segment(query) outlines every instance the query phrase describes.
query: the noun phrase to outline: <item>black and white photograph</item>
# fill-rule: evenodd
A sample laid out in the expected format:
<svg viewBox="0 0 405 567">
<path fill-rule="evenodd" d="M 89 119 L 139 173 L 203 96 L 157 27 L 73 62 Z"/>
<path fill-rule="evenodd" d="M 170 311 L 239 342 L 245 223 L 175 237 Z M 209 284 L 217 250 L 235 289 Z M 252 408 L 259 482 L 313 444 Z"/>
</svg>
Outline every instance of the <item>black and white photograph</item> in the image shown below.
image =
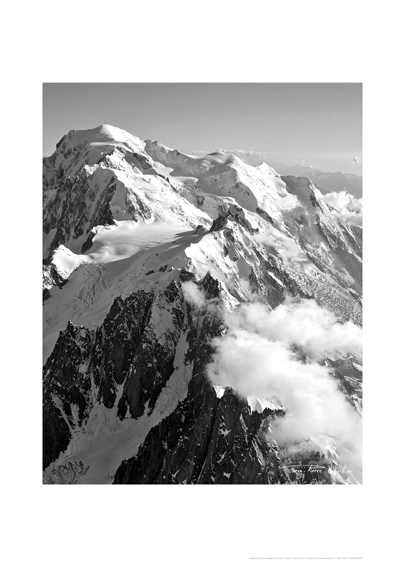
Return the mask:
<svg viewBox="0 0 405 567">
<path fill-rule="evenodd" d="M 1 417 L 3 538 L 0 560 L 6 567 L 113 567 L 251 567 L 255 565 L 324 567 L 338 564 L 397 567 L 403 564 L 402 538 L 403 322 L 403 148 L 405 84 L 402 74 L 404 43 L 399 2 L 297 0 L 236 2 L 78 2 L 58 4 L 42 1 L 4 5 L 1 142 L 2 152 L 2 404 Z"/>
<path fill-rule="evenodd" d="M 44 84 L 43 233 L 43 327 L 44 331 L 43 424 L 43 483 L 61 484 L 359 484 L 362 477 L 362 84 L 325 84 L 76 84 Z M 105 117 L 114 124 L 91 125 Z"/>
</svg>

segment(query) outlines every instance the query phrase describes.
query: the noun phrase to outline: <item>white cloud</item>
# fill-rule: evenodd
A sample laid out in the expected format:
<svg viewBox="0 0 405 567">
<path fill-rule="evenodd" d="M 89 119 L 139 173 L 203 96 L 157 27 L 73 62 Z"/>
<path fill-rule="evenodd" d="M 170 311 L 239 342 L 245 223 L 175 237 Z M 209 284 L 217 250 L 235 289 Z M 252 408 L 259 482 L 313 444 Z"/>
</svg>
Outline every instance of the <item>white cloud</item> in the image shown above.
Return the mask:
<svg viewBox="0 0 405 567">
<path fill-rule="evenodd" d="M 232 387 L 241 397 L 254 396 L 258 398 L 281 402 L 287 409 L 286 415 L 274 421 L 272 435 L 280 444 L 305 442 L 308 438 L 325 435 L 338 439 L 350 452 L 359 467 L 361 452 L 361 419 L 338 388 L 338 383 L 331 373 L 329 367 L 317 363 L 331 351 L 346 354 L 353 351 L 361 352 L 361 330 L 352 323 L 338 324 L 331 313 L 310 300 L 298 303 L 289 300 L 272 311 L 262 304 L 245 304 L 236 312 L 226 317 L 229 333 L 213 341 L 216 351 L 212 361 L 207 367 L 207 374 L 213 384 Z M 309 355 L 313 361 L 304 360 L 303 354 Z M 301 354 L 296 353 L 297 346 Z"/>
<path fill-rule="evenodd" d="M 276 232 L 273 228 L 272 232 L 260 233 L 253 235 L 253 239 L 258 243 L 274 247 L 286 263 L 290 263 L 293 261 L 303 257 L 302 251 L 298 244 L 290 237 L 283 235 L 278 231 Z"/>
<path fill-rule="evenodd" d="M 183 293 L 186 301 L 191 304 L 198 308 L 202 308 L 206 302 L 206 299 L 203 292 L 198 287 L 195 283 L 191 281 L 187 281 L 182 284 Z"/>
<path fill-rule="evenodd" d="M 288 410 L 284 417 L 276 421 L 272 435 L 279 443 L 301 442 L 312 436 L 325 435 L 336 437 L 345 442 L 352 440 L 353 428 L 357 426 L 360 418 L 347 402 L 344 396 L 338 389 L 337 383 L 331 376 L 327 367 L 314 363 L 306 364 L 298 359 L 294 353 L 283 343 L 271 340 L 244 330 L 233 330 L 224 337 L 214 341 L 217 351 L 217 355 L 208 367 L 208 374 L 214 385 L 230 386 L 243 397 L 254 396 L 261 399 L 276 400 L 282 403 Z"/>
<path fill-rule="evenodd" d="M 338 192 L 332 192 L 324 194 L 323 198 L 326 203 L 331 206 L 338 210 L 346 210 L 358 212 L 362 210 L 362 199 L 357 199 L 352 195 L 345 190 Z"/>
<path fill-rule="evenodd" d="M 329 311 L 321 307 L 313 300 L 308 300 L 297 302 L 288 298 L 284 303 L 271 311 L 263 304 L 259 303 L 243 304 L 238 311 L 227 318 L 228 325 L 232 328 L 242 328 L 265 337 L 270 340 L 280 341 L 290 348 L 296 346 L 301 348 L 307 355 L 316 360 L 320 360 L 330 353 L 339 353 L 345 357 L 351 352 L 362 353 L 362 337 L 361 328 L 349 321 L 343 324 L 338 323 L 334 315 Z"/>
<path fill-rule="evenodd" d="M 322 199 L 324 202 L 332 208 L 332 214 L 337 218 L 343 222 L 359 226 L 362 226 L 362 213 L 363 205 L 362 198 L 357 199 L 345 190 L 338 192 L 332 192 L 322 195 L 319 193 L 318 198 Z"/>
</svg>

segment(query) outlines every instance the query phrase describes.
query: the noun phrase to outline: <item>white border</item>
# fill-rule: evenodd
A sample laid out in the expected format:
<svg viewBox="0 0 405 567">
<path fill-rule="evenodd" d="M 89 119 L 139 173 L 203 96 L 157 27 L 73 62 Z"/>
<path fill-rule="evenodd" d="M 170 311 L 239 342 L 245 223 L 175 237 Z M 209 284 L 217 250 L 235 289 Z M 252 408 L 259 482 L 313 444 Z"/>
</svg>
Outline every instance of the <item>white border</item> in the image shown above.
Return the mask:
<svg viewBox="0 0 405 567">
<path fill-rule="evenodd" d="M 4 73 L 8 80 L 3 86 L 2 162 L 5 175 L 2 185 L 3 224 L 3 303 L 6 314 L 3 330 L 6 341 L 2 404 L 4 516 L 7 522 L 4 552 L 7 565 L 181 565 L 227 566 L 252 565 L 251 557 L 363 556 L 362 565 L 400 565 L 401 511 L 395 516 L 402 483 L 401 467 L 402 453 L 399 418 L 403 403 L 403 371 L 400 362 L 403 349 L 402 249 L 403 199 L 403 87 L 400 55 L 402 51 L 399 4 L 389 1 L 378 7 L 362 1 L 252 2 L 245 4 L 205 2 L 195 5 L 188 2 L 143 4 L 124 1 L 117 4 L 89 2 L 19 4 L 17 8 L 8 7 L 2 51 L 6 58 Z M 59 487 L 41 486 L 40 444 L 41 409 L 40 366 L 40 283 L 41 153 L 41 108 L 42 82 L 68 82 L 364 82 L 364 87 L 365 299 L 365 485 L 358 487 L 279 487 L 275 486 L 157 487 L 139 486 L 120 488 L 99 486 Z M 306 565 L 330 565 L 331 561 L 306 560 Z M 287 562 L 271 560 L 272 565 Z"/>
</svg>

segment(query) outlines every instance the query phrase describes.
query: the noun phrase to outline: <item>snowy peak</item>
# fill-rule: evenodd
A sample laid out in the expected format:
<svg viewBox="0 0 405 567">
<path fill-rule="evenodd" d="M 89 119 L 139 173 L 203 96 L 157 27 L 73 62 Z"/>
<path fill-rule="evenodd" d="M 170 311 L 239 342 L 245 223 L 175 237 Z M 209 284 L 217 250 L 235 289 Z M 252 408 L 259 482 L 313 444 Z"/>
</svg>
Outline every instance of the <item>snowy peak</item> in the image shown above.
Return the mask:
<svg viewBox="0 0 405 567">
<path fill-rule="evenodd" d="M 274 168 L 269 165 L 265 162 L 263 162 L 257 166 L 255 167 L 259 170 L 265 172 L 270 175 L 276 176 L 280 176 L 279 175 Z"/>
<path fill-rule="evenodd" d="M 68 148 L 72 148 L 76 146 L 82 146 L 86 144 L 95 145 L 93 144 L 114 145 L 127 143 L 127 142 L 141 146 L 144 145 L 140 139 L 125 131 L 116 127 L 108 125 L 101 125 L 93 129 L 83 130 L 71 130 L 67 135 L 63 137 L 57 145 L 58 148 L 62 143 Z"/>
<path fill-rule="evenodd" d="M 237 157 L 219 151 L 200 157 L 191 157 L 169 148 L 158 142 L 143 141 L 123 130 L 110 126 L 100 126 L 91 130 L 71 131 L 59 143 L 55 153 L 44 161 L 44 257 L 49 259 L 59 274 L 69 274 L 82 263 L 107 263 L 127 258 L 140 251 L 140 227 L 156 227 L 143 231 L 159 244 L 163 244 L 167 238 L 159 239 L 158 234 L 186 233 L 200 227 L 208 232 L 225 215 L 232 211 L 230 222 L 251 232 L 263 233 L 262 240 L 296 251 L 298 239 L 305 255 L 317 256 L 326 242 L 333 255 L 338 243 L 339 253 L 348 254 L 351 263 L 356 237 L 349 228 L 343 230 L 337 216 L 330 215 L 328 206 L 323 203 L 310 180 L 291 176 L 279 177 L 271 167 L 264 163 L 256 167 L 247 164 Z M 65 260 L 70 252 L 74 255 L 69 261 Z M 45 288 L 49 289 L 49 271 Z M 170 226 L 174 227 L 174 232 L 166 229 Z"/>
<path fill-rule="evenodd" d="M 43 158 L 44 172 L 44 192 L 52 188 L 52 178 L 71 179 L 82 173 L 91 174 L 100 163 L 106 167 L 110 165 L 120 167 L 137 167 L 141 169 L 152 167 L 152 163 L 149 157 L 144 151 L 145 142 L 121 129 L 106 125 L 102 125 L 96 128 L 87 130 L 72 130 L 59 141 L 53 155 Z M 120 166 L 119 161 L 124 161 Z"/>
</svg>

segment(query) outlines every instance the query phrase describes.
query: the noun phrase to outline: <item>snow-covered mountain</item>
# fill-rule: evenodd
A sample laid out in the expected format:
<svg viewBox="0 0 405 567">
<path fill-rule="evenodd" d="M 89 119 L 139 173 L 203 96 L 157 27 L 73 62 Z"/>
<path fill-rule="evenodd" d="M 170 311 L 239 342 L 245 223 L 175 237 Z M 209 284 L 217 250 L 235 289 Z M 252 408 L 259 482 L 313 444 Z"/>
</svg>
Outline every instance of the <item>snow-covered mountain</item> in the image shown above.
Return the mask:
<svg viewBox="0 0 405 567">
<path fill-rule="evenodd" d="M 276 169 L 278 173 L 284 176 L 290 175 L 298 177 L 305 177 L 313 182 L 316 187 L 323 193 L 346 191 L 358 199 L 362 197 L 362 177 L 351 173 L 343 173 L 339 171 L 328 172 L 317 170 L 313 166 L 296 164 L 291 166 L 274 161 L 273 156 L 270 152 L 249 151 L 241 150 L 220 150 L 223 154 L 237 156 L 246 163 L 253 166 L 257 166 L 264 162 Z M 192 156 L 199 157 L 212 154 L 202 150 L 197 152 L 193 152 Z"/>
<path fill-rule="evenodd" d="M 345 190 L 355 197 L 360 199 L 362 196 L 362 177 L 353 174 L 338 172 L 325 172 L 300 165 L 289 166 L 279 171 L 283 175 L 293 175 L 299 177 L 305 177 L 313 182 L 314 185 L 324 194 L 332 191 L 337 192 Z"/>
<path fill-rule="evenodd" d="M 44 483 L 361 483 L 361 320 L 362 228 L 344 223 L 309 179 L 280 175 L 265 163 L 255 167 L 219 151 L 202 157 L 189 156 L 111 126 L 67 133 L 43 162 L 44 260 Z"/>
</svg>

